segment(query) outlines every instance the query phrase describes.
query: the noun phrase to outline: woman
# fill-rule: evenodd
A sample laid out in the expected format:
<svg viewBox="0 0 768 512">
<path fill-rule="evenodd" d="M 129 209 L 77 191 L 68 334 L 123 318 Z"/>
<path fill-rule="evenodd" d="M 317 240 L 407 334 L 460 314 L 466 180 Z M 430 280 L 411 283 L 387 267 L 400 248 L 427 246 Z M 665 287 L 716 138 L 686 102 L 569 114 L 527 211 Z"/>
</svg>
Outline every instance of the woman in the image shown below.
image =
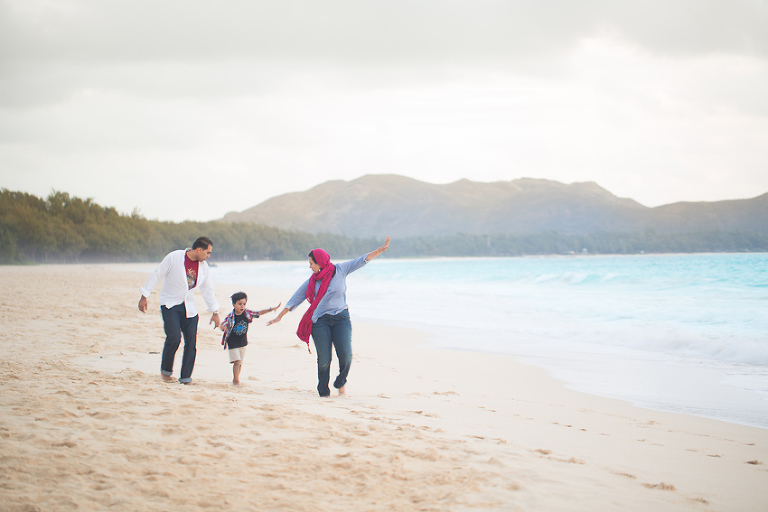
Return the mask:
<svg viewBox="0 0 768 512">
<path fill-rule="evenodd" d="M 387 250 L 390 240 L 388 235 L 383 246 L 363 256 L 335 265 L 331 263 L 329 255 L 323 249 L 315 249 L 309 253 L 309 266 L 314 274 L 300 286 L 277 317 L 267 323 L 268 326 L 281 321 L 283 316 L 307 299 L 310 305 L 300 322 L 297 332 L 298 337 L 309 346 L 310 333 L 313 338 L 317 353 L 318 381 L 317 389 L 321 397 L 330 396 L 329 382 L 330 378 L 331 348 L 334 347 L 339 361 L 339 374 L 333 385 L 339 390 L 339 395 L 345 395 L 345 387 L 352 360 L 350 316 L 346 302 L 346 276 L 350 274 Z"/>
</svg>

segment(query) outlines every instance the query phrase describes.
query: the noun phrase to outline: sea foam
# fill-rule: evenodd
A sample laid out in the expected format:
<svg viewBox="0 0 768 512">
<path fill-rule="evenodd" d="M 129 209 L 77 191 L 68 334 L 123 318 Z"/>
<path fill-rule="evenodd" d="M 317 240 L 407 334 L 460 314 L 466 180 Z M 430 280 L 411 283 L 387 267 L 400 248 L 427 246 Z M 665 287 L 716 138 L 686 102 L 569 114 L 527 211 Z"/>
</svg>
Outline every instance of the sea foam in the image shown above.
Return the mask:
<svg viewBox="0 0 768 512">
<path fill-rule="evenodd" d="M 589 256 L 501 258 L 379 259 L 348 277 L 348 303 L 353 316 L 417 327 L 432 333 L 434 346 L 452 349 L 511 354 L 543 367 L 576 389 L 621 398 L 649 407 L 701 415 L 768 428 L 768 270 L 768 254 L 699 254 L 687 255 Z M 213 274 L 217 281 L 247 285 L 296 289 L 309 275 L 308 262 L 255 262 L 217 265 Z"/>
</svg>

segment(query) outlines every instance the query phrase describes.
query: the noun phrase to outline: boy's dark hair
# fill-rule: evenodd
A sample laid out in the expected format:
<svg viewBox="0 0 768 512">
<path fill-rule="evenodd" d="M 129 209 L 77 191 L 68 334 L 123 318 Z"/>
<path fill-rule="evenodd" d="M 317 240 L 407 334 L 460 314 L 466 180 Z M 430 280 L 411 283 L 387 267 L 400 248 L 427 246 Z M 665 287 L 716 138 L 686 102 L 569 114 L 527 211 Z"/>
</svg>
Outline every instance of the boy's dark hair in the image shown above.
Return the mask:
<svg viewBox="0 0 768 512">
<path fill-rule="evenodd" d="M 245 292 L 237 292 L 231 296 L 232 302 L 234 304 L 237 302 L 242 299 L 246 299 L 247 301 L 247 296 Z"/>
<path fill-rule="evenodd" d="M 203 236 L 195 240 L 192 246 L 193 250 L 200 248 L 204 249 L 208 249 L 210 247 L 214 245 L 211 239 Z"/>
</svg>

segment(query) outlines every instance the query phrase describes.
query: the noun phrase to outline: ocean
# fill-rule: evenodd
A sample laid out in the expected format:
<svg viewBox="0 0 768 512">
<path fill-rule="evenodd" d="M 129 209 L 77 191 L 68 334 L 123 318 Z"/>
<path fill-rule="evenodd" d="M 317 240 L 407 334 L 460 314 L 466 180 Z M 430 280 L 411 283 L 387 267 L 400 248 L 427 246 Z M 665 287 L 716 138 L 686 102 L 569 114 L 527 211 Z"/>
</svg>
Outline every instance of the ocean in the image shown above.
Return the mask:
<svg viewBox="0 0 768 512">
<path fill-rule="evenodd" d="M 438 348 L 513 355 L 525 362 L 542 367 L 573 390 L 630 401 L 641 407 L 696 415 L 768 429 L 768 254 L 592 255 L 502 258 L 378 259 L 348 277 L 347 299 L 352 316 L 429 332 L 431 343 Z M 310 274 L 307 261 L 295 262 L 265 262 L 219 263 L 213 270 L 214 281 L 258 287 L 296 289 Z"/>
</svg>

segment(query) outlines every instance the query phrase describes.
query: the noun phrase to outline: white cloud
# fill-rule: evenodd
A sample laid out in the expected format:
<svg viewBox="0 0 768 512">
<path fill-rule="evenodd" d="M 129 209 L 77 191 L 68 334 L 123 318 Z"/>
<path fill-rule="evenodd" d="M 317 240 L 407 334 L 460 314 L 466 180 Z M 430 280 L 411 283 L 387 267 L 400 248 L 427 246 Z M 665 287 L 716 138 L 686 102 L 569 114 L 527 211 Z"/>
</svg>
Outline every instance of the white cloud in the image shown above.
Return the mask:
<svg viewBox="0 0 768 512">
<path fill-rule="evenodd" d="M 765 1 L 706 2 L 566 1 L 519 2 L 454 0 L 283 2 L 189 1 L 141 2 L 0 0 L 0 186 L 46 195 L 52 187 L 130 212 L 136 206 L 148 217 L 173 220 L 218 218 L 230 210 L 243 210 L 277 194 L 305 189 L 329 179 L 351 179 L 367 173 L 397 173 L 440 184 L 465 177 L 485 181 L 538 177 L 566 182 L 595 181 L 612 191 L 651 206 L 682 200 L 714 200 L 753 196 L 767 191 L 768 79 L 768 8 Z"/>
</svg>

